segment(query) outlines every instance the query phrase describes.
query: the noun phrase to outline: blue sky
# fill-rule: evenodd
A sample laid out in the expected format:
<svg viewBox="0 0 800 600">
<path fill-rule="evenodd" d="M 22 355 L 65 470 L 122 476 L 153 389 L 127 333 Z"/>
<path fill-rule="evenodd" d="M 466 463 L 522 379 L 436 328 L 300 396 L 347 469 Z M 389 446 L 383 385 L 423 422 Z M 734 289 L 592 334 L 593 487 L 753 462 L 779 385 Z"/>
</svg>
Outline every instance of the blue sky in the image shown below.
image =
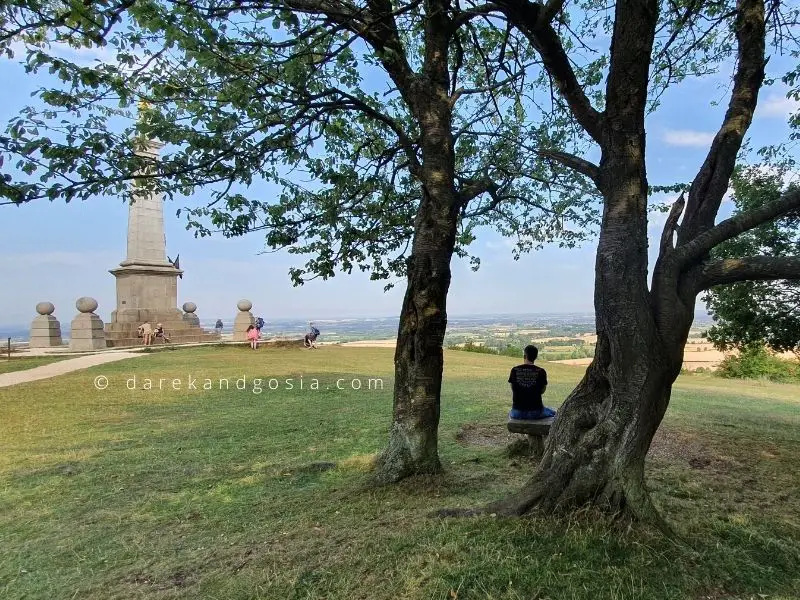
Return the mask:
<svg viewBox="0 0 800 600">
<path fill-rule="evenodd" d="M 68 204 L 43 201 L 19 207 L 1 206 L 0 214 L 0 324 L 23 324 L 33 319 L 37 301 L 54 302 L 57 316 L 66 323 L 75 315 L 74 301 L 84 294 L 98 299 L 100 316 L 107 320 L 115 305 L 115 283 L 108 271 L 125 259 L 127 208 L 120 198 L 109 197 Z M 286 271 L 304 259 L 284 253 L 263 253 L 263 242 L 259 233 L 237 239 L 211 238 L 195 239 L 174 214 L 179 205 L 165 204 L 167 251 L 172 258 L 179 253 L 184 276 L 179 282 L 179 303 L 195 301 L 201 318 L 233 320 L 239 298 L 249 298 L 254 304 L 253 312 L 266 318 L 308 319 L 391 316 L 399 312 L 405 285 L 402 280 L 394 290 L 384 294 L 382 282 L 372 282 L 361 273 L 310 282 L 301 287 L 292 287 Z M 472 272 L 467 261 L 455 258 L 448 307 L 449 314 L 556 312 L 592 312 L 595 240 L 573 250 L 549 247 L 513 261 L 510 242 L 489 231 L 481 232 L 472 250 L 482 258 L 480 271 Z M 648 120 L 648 175 L 654 185 L 690 179 L 700 165 L 724 111 L 728 71 L 716 77 L 686 82 L 665 95 L 661 109 Z M 798 106 L 785 97 L 786 89 L 777 86 L 763 90 L 751 135 L 753 148 L 787 138 L 787 115 Z M 3 125 L 31 100 L 29 95 L 45 80 L 27 75 L 15 62 L 0 58 L 0 79 L 3 83 L 0 121 Z M 664 215 L 656 214 L 650 219 L 651 251 L 661 230 Z M 781 61 L 774 60 L 768 65 L 773 75 L 781 73 Z M 712 101 L 722 101 L 722 106 L 713 106 Z"/>
</svg>

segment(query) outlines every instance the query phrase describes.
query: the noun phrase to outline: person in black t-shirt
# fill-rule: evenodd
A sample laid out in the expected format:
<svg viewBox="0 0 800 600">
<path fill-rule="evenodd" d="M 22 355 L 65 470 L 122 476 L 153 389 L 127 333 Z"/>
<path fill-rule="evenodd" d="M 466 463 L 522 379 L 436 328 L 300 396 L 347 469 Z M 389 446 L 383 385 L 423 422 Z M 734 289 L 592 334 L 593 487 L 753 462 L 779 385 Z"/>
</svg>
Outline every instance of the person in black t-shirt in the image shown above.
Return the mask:
<svg viewBox="0 0 800 600">
<path fill-rule="evenodd" d="M 557 413 L 552 409 L 543 405 L 542 396 L 547 386 L 547 375 L 544 369 L 533 364 L 538 356 L 538 349 L 532 345 L 528 345 L 524 350 L 524 360 L 523 364 L 513 367 L 508 380 L 512 389 L 512 408 L 509 414 L 509 418 L 513 419 L 532 420 L 548 418 L 553 416 Z"/>
</svg>

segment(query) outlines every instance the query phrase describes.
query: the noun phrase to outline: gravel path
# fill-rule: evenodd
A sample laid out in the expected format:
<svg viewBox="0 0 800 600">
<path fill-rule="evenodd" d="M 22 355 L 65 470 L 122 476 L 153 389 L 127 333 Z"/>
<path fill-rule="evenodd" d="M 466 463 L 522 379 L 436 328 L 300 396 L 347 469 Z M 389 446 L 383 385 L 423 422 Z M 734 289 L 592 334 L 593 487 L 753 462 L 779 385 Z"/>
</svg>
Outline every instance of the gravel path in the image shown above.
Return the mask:
<svg viewBox="0 0 800 600">
<path fill-rule="evenodd" d="M 29 369 L 0 374 L 0 388 L 54 377 L 76 371 L 103 364 L 145 355 L 139 352 L 113 352 L 88 355 L 65 360 Z"/>
</svg>

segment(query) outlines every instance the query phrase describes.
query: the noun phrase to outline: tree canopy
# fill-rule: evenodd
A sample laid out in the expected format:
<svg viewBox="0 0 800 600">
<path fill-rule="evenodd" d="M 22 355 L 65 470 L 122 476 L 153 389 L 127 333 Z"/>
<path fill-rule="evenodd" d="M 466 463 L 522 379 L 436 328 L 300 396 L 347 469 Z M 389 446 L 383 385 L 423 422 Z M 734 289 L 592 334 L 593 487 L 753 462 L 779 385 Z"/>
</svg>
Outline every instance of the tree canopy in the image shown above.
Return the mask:
<svg viewBox="0 0 800 600">
<path fill-rule="evenodd" d="M 180 201 L 189 226 L 202 236 L 217 230 L 228 236 L 263 230 L 268 246 L 311 257 L 291 272 L 296 284 L 315 276 L 326 278 L 357 266 L 378 280 L 403 275 L 421 192 L 419 177 L 422 157 L 419 97 L 428 40 L 424 25 L 436 8 L 422 3 L 287 1 L 260 2 L 109 0 L 94 3 L 24 2 L 3 8 L 1 46 L 10 54 L 24 46 L 28 72 L 49 72 L 61 82 L 41 88 L 39 100 L 11 124 L 0 146 L 21 171 L 0 185 L 0 195 L 17 204 L 45 199 L 67 201 L 111 194 L 128 197 L 131 179 Z M 486 7 L 453 5 L 442 26 L 449 52 L 447 87 L 452 108 L 460 223 L 456 251 L 464 257 L 478 227 L 491 226 L 516 239 L 518 253 L 553 240 L 570 246 L 590 236 L 598 214 L 590 180 L 566 166 L 585 150 L 587 140 L 548 83 L 535 52 L 521 35 L 488 16 Z M 133 144 L 139 135 L 157 138 L 167 145 L 159 164 L 143 179 L 144 165 Z M 89 66 L 64 57 L 63 47 L 103 47 L 107 60 Z M 580 67 L 581 78 L 598 82 L 605 60 L 601 57 Z M 260 196 L 251 186 L 259 180 L 275 183 L 282 190 L 278 198 Z M 187 198 L 200 189 L 212 199 L 199 206 Z"/>
<path fill-rule="evenodd" d="M 704 298 L 715 321 L 707 333 L 708 339 L 722 351 L 765 345 L 778 352 L 800 350 L 800 283 L 796 280 L 774 280 L 770 281 L 743 281 L 710 289 Z M 773 221 L 763 224 L 717 246 L 711 254 L 718 259 L 741 259 L 755 255 L 782 257 L 800 255 L 800 211 L 795 211 Z M 735 214 L 740 214 L 778 200 L 783 193 L 797 187 L 796 183 L 784 184 L 784 179 L 791 174 L 791 165 L 772 167 L 757 165 L 738 168 L 732 179 L 732 200 L 735 205 Z"/>
</svg>

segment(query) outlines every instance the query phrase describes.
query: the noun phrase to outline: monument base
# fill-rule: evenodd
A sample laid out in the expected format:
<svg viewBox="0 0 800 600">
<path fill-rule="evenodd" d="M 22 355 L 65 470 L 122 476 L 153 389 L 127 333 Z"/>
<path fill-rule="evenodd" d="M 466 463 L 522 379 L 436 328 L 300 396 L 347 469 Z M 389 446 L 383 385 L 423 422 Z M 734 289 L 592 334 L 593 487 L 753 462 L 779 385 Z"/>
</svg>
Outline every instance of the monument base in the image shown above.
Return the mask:
<svg viewBox="0 0 800 600">
<path fill-rule="evenodd" d="M 69 349 L 72 351 L 88 351 L 101 350 L 107 347 L 102 319 L 97 315 L 93 313 L 81 313 L 74 318 L 71 323 Z"/>
<path fill-rule="evenodd" d="M 63 345 L 61 330 L 59 321 L 53 315 L 38 315 L 32 322 L 30 331 L 29 348 L 40 348 L 59 347 Z"/>
<path fill-rule="evenodd" d="M 141 345 L 143 340 L 136 335 L 138 327 L 148 321 L 153 329 L 160 323 L 171 343 L 213 342 L 221 339 L 218 333 L 203 330 L 196 315 L 188 316 L 177 308 L 177 278 L 183 272 L 167 261 L 160 262 L 134 261 L 126 260 L 121 263 L 119 268 L 109 271 L 116 277 L 117 297 L 117 309 L 111 313 L 111 322 L 107 324 L 105 330 L 108 347 L 128 347 Z M 164 342 L 165 340 L 153 337 L 153 344 Z"/>
<path fill-rule="evenodd" d="M 107 324 L 105 329 L 107 343 L 109 347 L 137 346 L 142 344 L 142 339 L 137 336 L 138 326 L 148 321 L 153 329 L 160 322 L 171 343 L 193 343 L 218 341 L 221 337 L 217 332 L 203 330 L 199 324 L 199 318 L 197 323 L 186 322 L 178 309 L 168 312 L 143 309 L 132 311 L 113 311 L 111 323 Z M 153 344 L 160 343 L 165 340 L 157 339 L 153 337 Z"/>
</svg>

